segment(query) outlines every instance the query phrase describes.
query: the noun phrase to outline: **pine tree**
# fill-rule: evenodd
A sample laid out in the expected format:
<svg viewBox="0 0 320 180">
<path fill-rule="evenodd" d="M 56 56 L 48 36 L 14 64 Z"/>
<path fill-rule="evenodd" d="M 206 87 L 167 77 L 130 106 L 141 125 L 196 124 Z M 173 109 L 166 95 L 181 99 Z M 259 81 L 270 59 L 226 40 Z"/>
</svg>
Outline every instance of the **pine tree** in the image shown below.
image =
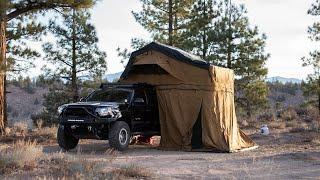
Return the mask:
<svg viewBox="0 0 320 180">
<path fill-rule="evenodd" d="M 93 5 L 93 0 L 32 0 L 14 0 L 16 1 L 8 0 L 1 0 L 0 3 L 0 130 L 2 133 L 6 125 L 7 118 L 6 111 L 6 98 L 5 94 L 6 90 L 6 77 L 8 69 L 12 66 L 13 62 L 9 62 L 14 60 L 11 58 L 7 59 L 7 37 L 10 42 L 11 38 L 6 35 L 10 35 L 10 31 L 7 27 L 15 27 L 15 22 L 24 22 L 28 28 L 19 28 L 15 29 L 21 31 L 15 31 L 14 35 L 12 35 L 15 39 L 19 39 L 19 37 L 32 35 L 37 34 L 43 28 L 36 28 L 32 24 L 34 20 L 37 15 L 45 14 L 48 10 L 52 9 L 72 7 L 87 7 Z M 9 46 L 9 49 L 13 46 Z M 18 53 L 14 55 L 20 55 Z"/>
<path fill-rule="evenodd" d="M 216 1 L 212 0 L 196 0 L 192 6 L 190 13 L 186 19 L 187 23 L 186 30 L 183 34 L 183 37 L 189 37 L 184 39 L 182 42 L 183 44 L 179 46 L 185 50 L 193 52 L 193 53 L 202 57 L 202 59 L 207 60 L 207 56 L 211 53 L 210 51 L 210 47 L 213 41 L 213 28 L 214 24 L 213 23 L 218 14 L 214 7 L 216 7 Z"/>
<path fill-rule="evenodd" d="M 46 55 L 44 59 L 53 64 L 56 65 L 55 74 L 70 81 L 73 100 L 75 102 L 79 100 L 79 78 L 83 77 L 90 78 L 101 77 L 107 69 L 105 60 L 106 56 L 105 52 L 100 51 L 97 44 L 98 40 L 94 26 L 89 23 L 90 16 L 89 12 L 82 10 L 74 10 L 62 14 L 63 23 L 59 25 L 53 21 L 50 22 L 49 29 L 57 39 L 55 44 L 47 43 L 43 45 Z"/>
<path fill-rule="evenodd" d="M 246 112 L 248 116 L 251 116 L 253 112 L 261 108 L 265 107 L 267 100 L 266 98 L 267 94 L 267 86 L 264 80 L 267 74 L 267 70 L 265 64 L 270 55 L 265 52 L 266 35 L 260 33 L 257 27 L 250 28 L 248 17 L 246 15 L 247 11 L 243 5 L 239 5 L 232 4 L 230 0 L 222 0 L 218 6 L 218 12 L 219 16 L 214 20 L 213 41 L 209 47 L 211 51 L 207 58 L 211 63 L 228 68 L 233 69 L 237 78 L 236 81 L 236 101 Z"/>
<path fill-rule="evenodd" d="M 182 35 L 186 28 L 186 20 L 190 14 L 190 10 L 192 3 L 193 5 L 194 0 L 140 0 L 142 4 L 142 11 L 138 12 L 132 12 L 135 19 L 141 25 L 152 34 L 152 38 L 157 41 L 173 46 L 180 47 L 182 41 L 184 40 Z"/>
<path fill-rule="evenodd" d="M 46 84 L 49 89 L 47 93 L 43 96 L 44 99 L 42 105 L 44 106 L 43 111 L 37 114 L 32 114 L 31 118 L 36 125 L 36 121 L 43 120 L 44 122 L 44 126 L 49 126 L 57 123 L 58 117 L 56 111 L 57 113 L 57 108 L 63 104 L 69 103 L 72 98 L 68 92 L 67 86 L 65 86 L 69 84 L 66 84 L 62 81 L 60 77 L 53 76 L 47 77 L 44 78 L 47 83 Z"/>
<path fill-rule="evenodd" d="M 191 47 L 186 43 L 192 41 L 186 41 L 191 33 L 187 33 L 187 27 L 190 20 L 192 6 L 197 0 L 139 0 L 142 4 L 142 10 L 139 12 L 132 12 L 135 19 L 140 25 L 150 32 L 152 37 L 152 41 L 157 41 L 169 45 L 185 49 Z M 131 49 L 136 50 L 146 45 L 149 41 L 142 39 L 136 38 L 131 39 Z M 121 61 L 124 65 L 126 60 L 129 58 L 130 54 L 129 50 L 125 49 L 117 48 L 118 56 L 123 58 Z"/>
<path fill-rule="evenodd" d="M 308 75 L 307 80 L 307 82 L 303 84 L 304 95 L 308 96 L 309 97 L 317 97 L 315 98 L 310 98 L 312 99 L 309 103 L 313 104 L 316 108 L 317 106 L 320 115 L 320 53 L 319 49 L 314 51 L 310 52 L 308 57 L 304 57 L 302 58 L 303 64 L 303 66 L 308 66 L 313 68 L 313 73 Z M 313 25 L 308 28 L 309 38 L 311 41 L 318 42 L 320 41 L 320 23 L 316 21 Z M 320 16 L 320 0 L 316 0 L 308 11 L 308 14 L 316 17 Z"/>
</svg>

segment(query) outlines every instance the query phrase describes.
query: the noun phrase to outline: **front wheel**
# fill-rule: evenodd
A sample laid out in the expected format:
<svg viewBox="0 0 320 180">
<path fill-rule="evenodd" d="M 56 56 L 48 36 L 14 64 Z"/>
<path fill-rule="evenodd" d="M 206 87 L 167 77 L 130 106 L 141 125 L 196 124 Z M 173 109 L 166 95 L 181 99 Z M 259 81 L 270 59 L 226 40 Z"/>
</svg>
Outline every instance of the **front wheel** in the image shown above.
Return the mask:
<svg viewBox="0 0 320 180">
<path fill-rule="evenodd" d="M 120 151 L 126 150 L 130 142 L 130 129 L 127 123 L 122 121 L 117 121 L 112 124 L 112 125 L 109 132 L 109 142 L 110 146 Z"/>
<path fill-rule="evenodd" d="M 57 134 L 57 139 L 59 146 L 63 149 L 67 151 L 73 149 L 78 145 L 79 139 L 78 139 L 74 137 L 66 131 L 64 127 L 60 125 L 59 126 Z"/>
</svg>

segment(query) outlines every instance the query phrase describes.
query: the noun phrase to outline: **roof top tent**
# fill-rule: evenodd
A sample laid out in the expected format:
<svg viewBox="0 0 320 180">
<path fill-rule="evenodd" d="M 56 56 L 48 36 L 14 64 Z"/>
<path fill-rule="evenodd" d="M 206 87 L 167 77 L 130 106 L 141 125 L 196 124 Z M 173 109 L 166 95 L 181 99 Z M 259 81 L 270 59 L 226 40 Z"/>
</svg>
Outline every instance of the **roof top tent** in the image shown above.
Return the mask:
<svg viewBox="0 0 320 180">
<path fill-rule="evenodd" d="M 159 110 L 159 115 L 161 127 L 161 139 L 160 146 L 165 149 L 191 150 L 194 149 L 215 150 L 227 152 L 232 152 L 248 148 L 257 147 L 255 143 L 238 128 L 235 111 L 234 98 L 234 74 L 232 70 L 211 65 L 197 56 L 188 53 L 180 49 L 154 42 L 132 53 L 128 63 L 123 73 L 120 78 L 119 82 L 124 83 L 147 83 L 155 86 L 157 94 Z"/>
</svg>

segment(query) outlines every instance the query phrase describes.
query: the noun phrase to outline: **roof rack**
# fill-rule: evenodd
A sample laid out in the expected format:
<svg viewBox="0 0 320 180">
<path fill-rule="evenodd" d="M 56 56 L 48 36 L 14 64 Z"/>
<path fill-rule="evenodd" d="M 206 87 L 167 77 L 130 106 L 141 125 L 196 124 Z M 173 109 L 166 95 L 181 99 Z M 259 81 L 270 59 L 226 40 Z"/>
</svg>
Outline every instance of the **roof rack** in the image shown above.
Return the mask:
<svg viewBox="0 0 320 180">
<path fill-rule="evenodd" d="M 138 88 L 136 87 L 150 88 L 155 87 L 151 85 L 146 83 L 135 83 L 131 84 L 127 83 L 102 83 L 100 86 L 101 89 L 110 88 L 120 87 L 125 88 Z"/>
</svg>

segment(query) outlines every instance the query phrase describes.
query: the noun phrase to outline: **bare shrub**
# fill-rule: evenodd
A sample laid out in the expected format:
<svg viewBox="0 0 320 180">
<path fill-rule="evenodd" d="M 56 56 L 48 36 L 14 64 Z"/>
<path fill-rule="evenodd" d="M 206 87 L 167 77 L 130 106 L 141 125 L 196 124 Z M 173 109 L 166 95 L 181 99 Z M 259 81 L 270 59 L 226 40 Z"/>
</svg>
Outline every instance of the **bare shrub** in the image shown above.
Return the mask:
<svg viewBox="0 0 320 180">
<path fill-rule="evenodd" d="M 56 139 L 57 137 L 57 126 L 52 126 L 50 127 L 38 128 L 34 130 L 34 135 L 36 136 L 43 137 L 49 139 Z"/>
<path fill-rule="evenodd" d="M 51 154 L 45 159 L 45 163 L 50 165 L 52 174 L 54 174 L 54 177 L 44 177 L 44 179 L 57 179 L 55 178 L 62 179 L 110 179 L 110 174 L 108 174 L 103 171 L 103 167 L 107 166 L 106 165 L 105 162 L 96 161 L 92 161 L 88 159 L 81 155 L 80 156 L 80 152 L 76 155 L 66 154 L 61 152 L 59 153 L 55 153 Z"/>
<path fill-rule="evenodd" d="M 28 131 L 28 126 L 26 122 L 17 122 L 13 124 L 12 131 L 19 135 L 25 136 Z"/>
<path fill-rule="evenodd" d="M 306 108 L 307 114 L 307 115 L 311 116 L 314 120 L 318 119 L 320 116 L 318 110 L 319 109 L 311 106 L 309 106 Z"/>
<path fill-rule="evenodd" d="M 292 127 L 297 127 L 298 122 L 295 120 L 290 121 L 284 122 L 286 123 L 286 127 L 289 127 L 294 128 Z"/>
<path fill-rule="evenodd" d="M 292 123 L 291 127 L 293 128 L 289 131 L 293 133 L 302 132 L 308 130 L 309 130 L 309 128 L 308 124 L 302 121 L 291 121 Z M 290 122 L 289 123 L 290 125 Z"/>
<path fill-rule="evenodd" d="M 320 122 L 318 121 L 313 121 L 310 126 L 309 128 L 312 132 L 313 131 L 319 132 L 320 130 Z"/>
<path fill-rule="evenodd" d="M 242 117 L 241 119 L 241 116 L 238 120 L 240 126 L 244 127 L 253 128 L 259 128 L 260 126 L 260 124 L 255 117 L 247 118 Z"/>
<path fill-rule="evenodd" d="M 262 114 L 257 117 L 257 120 L 260 121 L 274 121 L 275 119 L 274 115 L 271 113 L 266 112 Z"/>
<path fill-rule="evenodd" d="M 43 125 L 43 120 L 41 119 L 39 119 L 35 121 L 35 123 L 38 129 L 42 129 Z"/>
<path fill-rule="evenodd" d="M 41 146 L 37 146 L 37 144 L 34 140 L 34 142 L 28 141 L 24 141 L 20 140 L 13 144 L 13 146 L 1 150 L 0 153 L 0 172 L 5 173 L 9 173 L 13 170 L 17 169 L 26 168 L 31 169 L 37 166 L 39 161 L 43 155 L 42 148 Z"/>
<path fill-rule="evenodd" d="M 241 126 L 245 127 L 249 125 L 249 123 L 245 120 L 244 120 L 240 122 Z"/>
<path fill-rule="evenodd" d="M 281 121 L 273 121 L 268 124 L 269 126 L 269 127 L 277 129 L 285 129 L 286 127 L 286 123 Z"/>
<path fill-rule="evenodd" d="M 289 108 L 285 110 L 282 112 L 281 112 L 280 116 L 283 120 L 288 121 L 290 121 L 298 119 L 298 116 L 294 108 L 290 107 Z"/>
<path fill-rule="evenodd" d="M 314 138 L 310 141 L 315 144 L 320 145 L 320 138 Z"/>
<path fill-rule="evenodd" d="M 6 127 L 4 131 L 4 135 L 7 136 L 9 136 L 11 133 L 11 129 L 8 127 Z"/>
<path fill-rule="evenodd" d="M 113 177 L 122 178 L 136 178 L 138 179 L 151 177 L 151 173 L 145 169 L 140 167 L 135 166 L 135 165 L 132 164 L 127 166 L 122 166 L 119 168 L 112 171 L 111 170 L 111 174 Z"/>
<path fill-rule="evenodd" d="M 101 166 L 102 167 L 101 163 L 94 161 L 87 160 L 86 158 L 76 158 L 72 161 L 71 162 L 69 168 L 68 166 L 69 171 L 76 175 L 78 178 L 91 179 L 92 179 L 98 175 L 98 174 L 103 175 L 98 172 L 101 172 L 102 170 Z"/>
</svg>

